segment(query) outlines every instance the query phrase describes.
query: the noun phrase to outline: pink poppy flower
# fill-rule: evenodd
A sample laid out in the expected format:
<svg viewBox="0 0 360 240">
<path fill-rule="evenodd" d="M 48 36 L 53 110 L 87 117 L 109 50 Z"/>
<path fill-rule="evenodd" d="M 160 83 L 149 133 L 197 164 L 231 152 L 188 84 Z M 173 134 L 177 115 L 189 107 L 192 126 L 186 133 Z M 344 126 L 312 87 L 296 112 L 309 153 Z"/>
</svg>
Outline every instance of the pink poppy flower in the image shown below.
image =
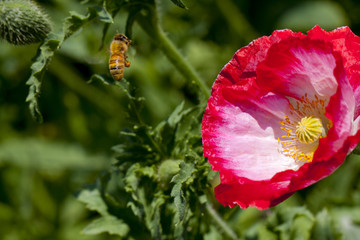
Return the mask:
<svg viewBox="0 0 360 240">
<path fill-rule="evenodd" d="M 245 47 L 238 50 L 230 61 L 220 72 L 213 86 L 203 119 L 202 126 L 204 156 L 208 158 L 213 170 L 219 171 L 221 183 L 215 189 L 215 196 L 222 205 L 233 207 L 237 204 L 242 208 L 252 206 L 263 209 L 276 205 L 289 197 L 296 191 L 312 184 L 331 174 L 341 165 L 346 157 L 356 146 L 360 139 L 359 122 L 360 102 L 360 38 L 352 33 L 347 26 L 328 32 L 316 26 L 305 34 L 288 30 L 274 31 L 271 36 L 265 36 L 255 40 Z"/>
</svg>

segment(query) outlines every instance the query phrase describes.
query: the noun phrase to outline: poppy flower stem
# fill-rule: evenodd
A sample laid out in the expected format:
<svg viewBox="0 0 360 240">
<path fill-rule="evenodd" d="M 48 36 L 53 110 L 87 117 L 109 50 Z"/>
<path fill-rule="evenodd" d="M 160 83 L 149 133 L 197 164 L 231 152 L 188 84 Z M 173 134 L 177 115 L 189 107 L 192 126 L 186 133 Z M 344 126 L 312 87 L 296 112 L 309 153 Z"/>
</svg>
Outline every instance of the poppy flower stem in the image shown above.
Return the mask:
<svg viewBox="0 0 360 240">
<path fill-rule="evenodd" d="M 178 70 L 185 78 L 189 83 L 196 84 L 206 99 L 210 98 L 210 89 L 200 77 L 189 62 L 181 55 L 177 48 L 165 33 L 161 27 L 157 16 L 155 7 L 149 7 L 147 14 L 140 14 L 137 17 L 137 21 L 144 31 L 151 37 L 154 42 L 163 52 L 170 61 Z"/>
<path fill-rule="evenodd" d="M 206 205 L 206 209 L 208 213 L 212 218 L 224 232 L 228 237 L 235 240 L 238 239 L 237 235 L 236 234 L 227 224 L 218 214 L 209 202 L 207 202 Z"/>
</svg>

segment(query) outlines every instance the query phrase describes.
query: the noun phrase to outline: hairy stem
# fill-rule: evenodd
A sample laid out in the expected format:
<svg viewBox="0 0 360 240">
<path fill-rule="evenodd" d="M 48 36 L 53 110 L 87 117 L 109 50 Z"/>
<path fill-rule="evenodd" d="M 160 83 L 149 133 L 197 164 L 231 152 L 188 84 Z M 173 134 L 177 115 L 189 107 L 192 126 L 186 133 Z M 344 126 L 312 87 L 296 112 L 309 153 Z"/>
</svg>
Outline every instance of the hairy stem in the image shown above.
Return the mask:
<svg viewBox="0 0 360 240">
<path fill-rule="evenodd" d="M 234 231 L 230 228 L 229 227 L 226 222 L 222 219 L 214 209 L 208 201 L 206 204 L 206 209 L 209 214 L 212 218 L 218 225 L 228 237 L 235 240 L 238 239 L 238 238 Z"/>
<path fill-rule="evenodd" d="M 157 18 L 156 11 L 155 7 L 149 9 L 149 13 L 146 15 L 139 15 L 137 19 L 139 24 L 142 28 L 153 40 L 163 52 L 172 63 L 178 70 L 186 79 L 189 83 L 196 84 L 206 99 L 210 97 L 210 89 L 200 77 L 191 65 L 180 53 L 176 47 L 173 43 L 167 36 L 162 29 Z"/>
</svg>

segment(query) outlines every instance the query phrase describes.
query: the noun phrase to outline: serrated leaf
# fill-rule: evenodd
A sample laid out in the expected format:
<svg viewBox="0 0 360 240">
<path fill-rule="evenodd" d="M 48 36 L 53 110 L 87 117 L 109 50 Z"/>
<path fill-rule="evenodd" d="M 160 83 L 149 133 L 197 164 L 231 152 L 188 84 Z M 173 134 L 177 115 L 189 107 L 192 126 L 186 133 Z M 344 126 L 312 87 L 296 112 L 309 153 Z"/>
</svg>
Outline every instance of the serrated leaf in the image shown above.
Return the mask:
<svg viewBox="0 0 360 240">
<path fill-rule="evenodd" d="M 133 201 L 129 201 L 127 205 L 140 220 L 144 220 L 146 226 L 150 231 L 154 239 L 160 239 L 161 237 L 162 229 L 160 221 L 160 211 L 161 207 L 165 202 L 160 191 L 154 192 L 154 186 L 157 185 L 150 180 L 156 181 L 157 174 L 153 166 L 143 166 L 138 163 L 134 163 L 128 170 L 125 177 L 125 181 L 126 185 L 125 188 L 128 193 L 131 193 Z M 146 177 L 146 180 L 143 178 Z"/>
<path fill-rule="evenodd" d="M 161 197 L 156 197 L 151 203 L 151 204 L 146 206 L 145 211 L 145 216 L 146 224 L 150 231 L 153 238 L 156 239 L 161 239 L 162 229 L 162 228 L 160 220 L 161 212 L 160 214 L 161 207 L 165 202 L 165 200 Z"/>
<path fill-rule="evenodd" d="M 158 142 L 161 149 L 161 153 L 165 154 L 164 155 L 163 157 L 167 158 L 171 156 L 171 153 L 173 150 L 175 142 L 175 135 L 176 127 L 171 127 L 167 121 L 164 121 L 159 124 L 155 130 L 156 134 L 156 142 Z"/>
<path fill-rule="evenodd" d="M 107 207 L 105 203 L 101 197 L 99 190 L 95 189 L 91 190 L 84 189 L 86 190 L 82 190 L 77 197 L 79 201 L 85 203 L 87 208 L 93 211 L 97 211 L 99 213 L 104 216 L 108 216 Z"/>
<path fill-rule="evenodd" d="M 196 107 L 190 108 L 183 111 L 181 115 L 181 118 L 178 123 L 175 139 L 175 141 L 183 144 L 186 143 L 186 144 L 187 145 L 180 147 L 186 151 L 188 151 L 183 147 L 189 147 L 189 144 L 188 144 L 182 140 L 185 139 L 189 139 L 193 137 L 196 137 L 201 139 L 201 121 L 204 109 L 204 107 L 198 106 Z M 202 144 L 199 145 L 202 146 Z"/>
<path fill-rule="evenodd" d="M 135 144 L 138 149 L 134 149 L 136 152 L 140 149 L 147 151 L 146 156 L 142 156 L 143 160 L 153 160 L 164 155 L 163 149 L 161 147 L 161 143 L 158 142 L 154 137 L 155 134 L 151 127 L 150 127 L 144 122 L 140 113 L 143 106 L 144 101 L 144 97 L 135 97 L 135 93 L 136 89 L 125 79 L 123 79 L 119 82 L 115 82 L 116 85 L 121 87 L 129 101 L 128 105 L 128 109 L 127 113 L 129 122 L 134 124 L 132 129 L 126 132 L 122 132 L 121 134 L 129 137 L 129 142 L 126 143 L 124 149 L 128 148 L 131 144 Z M 134 151 L 129 155 L 136 155 Z M 121 161 L 120 157 L 117 158 Z"/>
<path fill-rule="evenodd" d="M 112 21 L 112 18 L 105 8 L 89 8 L 87 15 L 83 15 L 72 11 L 70 12 L 70 16 L 65 19 L 63 26 L 63 35 L 61 36 L 50 34 L 48 36 L 40 46 L 34 61 L 31 67 L 32 72 L 26 84 L 29 85 L 29 92 L 25 102 L 29 102 L 29 106 L 31 114 L 37 122 L 42 122 L 43 120 L 38 101 L 39 96 L 43 77 L 49 63 L 55 51 L 61 47 L 62 43 L 81 27 L 96 17 L 98 17 L 101 21 L 106 22 Z"/>
<path fill-rule="evenodd" d="M 172 182 L 175 183 L 175 184 L 171 192 L 171 196 L 174 197 L 174 203 L 176 207 L 179 217 L 178 222 L 181 222 L 184 218 L 186 210 L 186 200 L 184 196 L 184 194 L 182 190 L 182 184 L 188 180 L 190 178 L 194 171 L 194 165 L 195 164 L 182 162 L 180 165 L 180 170 L 178 174 L 173 177 Z"/>
<path fill-rule="evenodd" d="M 31 67 L 32 73 L 26 84 L 30 86 L 28 95 L 25 102 L 29 102 L 29 106 L 31 114 L 37 122 L 42 122 L 42 117 L 41 113 L 39 109 L 39 105 L 37 100 L 40 94 L 41 85 L 43 76 L 47 68 L 47 66 L 51 59 L 55 51 L 59 48 L 60 40 L 59 36 L 49 35 L 47 39 L 43 42 L 39 48 L 36 56 L 34 62 Z"/>
<path fill-rule="evenodd" d="M 65 40 L 84 25 L 97 16 L 96 11 L 94 8 L 89 8 L 89 13 L 88 11 L 87 15 L 83 15 L 73 11 L 70 11 L 70 16 L 66 18 L 64 24 L 63 23 L 64 40 Z"/>
<path fill-rule="evenodd" d="M 108 233 L 113 235 L 117 235 L 121 237 L 126 237 L 130 229 L 128 225 L 126 224 L 121 220 L 113 216 L 104 216 L 94 220 L 81 231 L 85 234 L 91 235 L 103 233 Z"/>
<path fill-rule="evenodd" d="M 174 127 L 179 123 L 182 118 L 182 117 L 184 114 L 183 107 L 184 109 L 184 102 L 181 102 L 175 109 L 171 114 L 169 117 L 167 121 L 170 126 L 173 127 Z"/>
<path fill-rule="evenodd" d="M 164 121 L 163 121 L 156 127 L 155 132 L 157 133 L 156 137 L 156 141 L 160 143 L 160 148 L 161 146 L 162 151 L 165 155 L 165 157 L 170 157 L 172 152 L 173 152 L 176 138 L 178 130 L 178 126 L 183 122 L 183 118 L 193 111 L 193 108 L 183 110 L 184 106 L 184 102 L 181 102 L 170 115 L 168 119 Z M 180 141 L 184 142 L 184 137 Z"/>
<path fill-rule="evenodd" d="M 126 144 L 121 144 L 117 145 L 112 148 L 115 152 L 117 161 L 116 164 L 117 165 L 123 164 L 125 162 L 138 162 L 145 161 L 149 159 L 153 158 L 152 155 L 151 149 L 145 145 L 144 145 L 140 143 L 134 143 L 130 142 Z"/>
<path fill-rule="evenodd" d="M 125 180 L 126 185 L 125 188 L 127 192 L 135 193 L 139 190 L 139 183 L 142 177 L 147 177 L 150 179 L 155 179 L 157 176 L 154 166 L 143 166 L 139 164 L 141 163 L 135 163 L 130 167 L 126 173 Z M 137 195 L 136 193 L 134 196 L 133 194 L 135 200 L 138 200 Z"/>
<path fill-rule="evenodd" d="M 115 81 L 114 79 L 109 77 L 104 74 L 93 74 L 90 78 L 90 80 L 88 82 L 90 83 L 94 81 L 99 81 L 104 84 L 107 85 L 112 85 L 116 82 Z"/>
<path fill-rule="evenodd" d="M 138 124 L 140 128 L 146 126 L 142 120 L 140 114 L 142 108 L 143 108 L 145 98 L 141 97 L 134 97 L 136 89 L 125 79 L 123 79 L 119 82 L 115 82 L 115 84 L 121 87 L 129 100 L 128 109 L 129 120 L 133 122 L 134 124 Z M 144 132 L 145 136 L 148 132 Z"/>
<path fill-rule="evenodd" d="M 99 8 L 101 7 L 96 7 L 95 10 L 97 11 L 98 19 L 103 22 L 106 23 L 113 23 L 113 19 L 110 13 L 107 11 L 106 6 L 106 1 L 105 2 L 104 0 L 103 7 Z"/>
<path fill-rule="evenodd" d="M 100 21 L 107 23 L 112 23 L 113 21 L 111 14 L 108 12 L 104 6 L 102 7 L 94 6 L 96 7 L 90 7 L 88 8 L 88 12 L 86 15 L 80 14 L 74 11 L 70 11 L 70 16 L 66 18 L 64 24 L 63 23 L 64 40 L 66 39 L 74 33 L 83 26 L 91 21 L 97 17 Z"/>
<path fill-rule="evenodd" d="M 187 9 L 187 8 L 184 3 L 180 0 L 171 0 L 174 4 L 181 8 Z"/>
</svg>

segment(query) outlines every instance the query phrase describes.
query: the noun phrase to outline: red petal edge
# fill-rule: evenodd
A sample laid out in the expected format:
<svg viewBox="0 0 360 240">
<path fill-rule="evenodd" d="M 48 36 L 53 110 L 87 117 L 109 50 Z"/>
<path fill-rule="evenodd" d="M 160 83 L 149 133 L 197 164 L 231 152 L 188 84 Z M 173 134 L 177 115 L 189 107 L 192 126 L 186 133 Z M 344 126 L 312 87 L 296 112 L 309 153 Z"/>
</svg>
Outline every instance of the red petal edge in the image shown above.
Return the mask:
<svg viewBox="0 0 360 240">
<path fill-rule="evenodd" d="M 355 118 L 359 116 L 360 112 L 360 38 L 353 33 L 349 27 L 342 27 L 328 32 L 322 29 L 318 26 L 316 26 L 307 32 L 307 35 L 312 39 L 317 39 L 325 41 L 332 43 L 334 51 L 338 52 L 342 57 L 343 62 L 347 77 L 353 89 L 354 94 L 356 103 L 356 109 Z"/>
</svg>

